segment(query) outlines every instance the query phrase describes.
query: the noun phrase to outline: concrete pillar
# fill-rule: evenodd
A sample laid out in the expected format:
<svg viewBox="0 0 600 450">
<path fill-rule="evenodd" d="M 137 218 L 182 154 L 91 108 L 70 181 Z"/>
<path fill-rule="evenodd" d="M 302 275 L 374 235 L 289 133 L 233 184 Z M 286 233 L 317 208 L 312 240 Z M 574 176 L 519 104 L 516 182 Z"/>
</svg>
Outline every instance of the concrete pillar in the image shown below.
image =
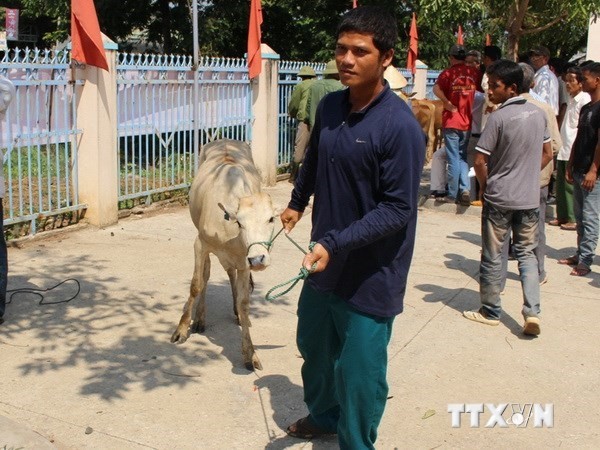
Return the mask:
<svg viewBox="0 0 600 450">
<path fill-rule="evenodd" d="M 252 128 L 252 140 L 251 145 L 254 162 L 261 175 L 263 184 L 269 186 L 275 185 L 277 178 L 278 129 L 278 67 L 280 56 L 267 45 L 263 43 L 261 47 L 262 61 L 262 70 L 260 75 L 251 81 L 253 103 L 252 108 L 253 119 Z"/>
<path fill-rule="evenodd" d="M 586 60 L 600 61 L 600 17 L 594 17 L 594 15 L 591 15 L 588 28 L 587 51 Z"/>
<path fill-rule="evenodd" d="M 86 218 L 92 225 L 100 227 L 116 223 L 118 219 L 118 150 L 117 131 L 118 127 L 117 112 L 117 88 L 116 57 L 118 45 L 102 34 L 109 68 L 109 72 L 92 66 L 79 66 L 74 69 L 76 79 L 83 79 L 85 83 L 77 88 L 77 128 L 82 131 L 78 144 L 78 171 L 77 169 L 80 202 L 87 204 Z"/>
<path fill-rule="evenodd" d="M 425 99 L 426 97 L 427 91 L 426 87 L 427 83 L 427 74 L 428 66 L 420 60 L 416 60 L 416 72 L 414 76 L 414 81 L 413 92 L 417 92 L 414 98 L 419 99 Z"/>
</svg>

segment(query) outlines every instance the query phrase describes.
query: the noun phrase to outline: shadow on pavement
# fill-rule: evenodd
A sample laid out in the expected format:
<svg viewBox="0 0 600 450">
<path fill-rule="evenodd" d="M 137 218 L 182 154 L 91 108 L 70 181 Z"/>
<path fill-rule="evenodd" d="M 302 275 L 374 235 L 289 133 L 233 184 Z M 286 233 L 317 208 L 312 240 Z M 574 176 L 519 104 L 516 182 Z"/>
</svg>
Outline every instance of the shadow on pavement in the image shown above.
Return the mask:
<svg viewBox="0 0 600 450">
<path fill-rule="evenodd" d="M 54 262 L 54 270 L 48 267 L 52 258 L 42 249 L 39 254 L 40 265 L 35 269 L 18 267 L 18 263 L 13 264 L 8 289 L 37 288 L 43 289 L 57 284 L 67 278 L 75 278 L 80 284 L 81 290 L 77 296 L 67 303 L 60 303 L 76 294 L 76 284 L 68 283 L 44 294 L 44 304 L 39 304 L 40 296 L 30 293 L 15 293 L 7 308 L 6 321 L 2 329 L 2 344 L 24 348 L 28 355 L 18 367 L 23 375 L 57 372 L 69 368 L 84 367 L 78 388 L 81 394 L 95 396 L 110 401 L 123 398 L 133 385 L 141 385 L 146 392 L 165 386 L 184 386 L 205 375 L 205 368 L 213 361 L 224 357 L 232 363 L 232 372 L 247 375 L 251 373 L 244 368 L 241 353 L 241 331 L 235 320 L 229 283 L 209 283 L 207 294 L 207 325 L 204 337 L 192 335 L 184 345 L 171 344 L 170 337 L 177 325 L 188 291 L 176 292 L 168 300 L 156 291 L 129 282 L 129 289 L 114 289 L 125 281 L 110 274 L 110 264 L 91 255 L 85 255 Z M 269 310 L 255 304 L 251 309 L 251 318 L 270 316 Z M 210 346 L 208 340 L 221 349 L 220 353 Z M 258 294 L 252 294 L 252 301 L 256 302 Z"/>
</svg>

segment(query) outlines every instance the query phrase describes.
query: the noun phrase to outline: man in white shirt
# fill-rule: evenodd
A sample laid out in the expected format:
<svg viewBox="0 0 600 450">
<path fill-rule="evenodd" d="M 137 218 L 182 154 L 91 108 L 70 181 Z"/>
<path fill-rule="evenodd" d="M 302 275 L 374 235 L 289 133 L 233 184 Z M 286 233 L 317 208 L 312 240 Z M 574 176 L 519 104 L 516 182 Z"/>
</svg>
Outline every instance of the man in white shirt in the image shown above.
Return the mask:
<svg viewBox="0 0 600 450">
<path fill-rule="evenodd" d="M 557 168 L 556 191 L 557 213 L 556 219 L 549 222 L 549 225 L 558 226 L 566 230 L 576 230 L 576 222 L 573 207 L 573 185 L 566 182 L 565 174 L 568 161 L 571 153 L 571 149 L 577 135 L 577 130 L 580 112 L 582 106 L 590 102 L 590 97 L 588 93 L 582 91 L 583 76 L 580 68 L 576 66 L 568 69 L 565 76 L 565 84 L 570 97 L 560 131 L 563 144 L 557 156 Z"/>
<path fill-rule="evenodd" d="M 546 47 L 538 46 L 530 50 L 529 55 L 529 61 L 532 67 L 536 70 L 535 79 L 535 85 L 533 90 L 541 99 L 552 107 L 557 117 L 559 113 L 559 101 L 558 97 L 559 91 L 559 85 L 557 77 L 552 72 L 549 67 L 548 62 L 550 58 L 550 52 Z"/>
</svg>

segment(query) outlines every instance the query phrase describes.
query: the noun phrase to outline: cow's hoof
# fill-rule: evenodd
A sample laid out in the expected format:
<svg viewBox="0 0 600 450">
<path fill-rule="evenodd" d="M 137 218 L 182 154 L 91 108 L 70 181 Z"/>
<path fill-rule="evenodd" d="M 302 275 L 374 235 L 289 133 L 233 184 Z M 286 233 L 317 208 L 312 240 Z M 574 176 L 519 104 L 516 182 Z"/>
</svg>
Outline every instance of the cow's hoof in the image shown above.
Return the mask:
<svg viewBox="0 0 600 450">
<path fill-rule="evenodd" d="M 189 332 L 186 328 L 186 332 L 182 332 L 178 327 L 171 337 L 170 341 L 173 343 L 182 344 L 188 339 L 189 335 Z"/>
<path fill-rule="evenodd" d="M 199 334 L 204 333 L 205 329 L 205 327 L 204 325 L 197 322 L 193 324 L 190 329 L 190 333 L 197 333 Z"/>
<path fill-rule="evenodd" d="M 252 360 L 252 361 L 245 362 L 245 366 L 247 370 L 251 371 L 258 370 L 262 370 L 263 368 L 261 363 L 259 359 L 256 355 L 253 355 Z"/>
</svg>

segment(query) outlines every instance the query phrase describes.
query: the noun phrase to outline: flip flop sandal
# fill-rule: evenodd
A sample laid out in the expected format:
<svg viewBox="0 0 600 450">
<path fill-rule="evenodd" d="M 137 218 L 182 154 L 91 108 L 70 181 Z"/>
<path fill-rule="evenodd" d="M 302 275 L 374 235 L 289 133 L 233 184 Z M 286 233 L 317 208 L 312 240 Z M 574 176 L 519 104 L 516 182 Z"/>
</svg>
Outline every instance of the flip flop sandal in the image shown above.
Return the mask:
<svg viewBox="0 0 600 450">
<path fill-rule="evenodd" d="M 559 259 L 557 262 L 562 265 L 567 265 L 574 266 L 578 265 L 579 261 L 577 257 L 573 256 L 563 259 Z"/>
<path fill-rule="evenodd" d="M 575 276 L 584 276 L 588 275 L 591 271 L 591 269 L 586 266 L 582 264 L 578 264 L 570 273 L 570 275 Z"/>
<path fill-rule="evenodd" d="M 293 437 L 307 440 L 324 436 L 330 436 L 336 434 L 335 432 L 330 432 L 322 429 L 312 423 L 310 416 L 307 416 L 298 420 L 287 428 L 286 431 L 289 436 Z"/>
</svg>

